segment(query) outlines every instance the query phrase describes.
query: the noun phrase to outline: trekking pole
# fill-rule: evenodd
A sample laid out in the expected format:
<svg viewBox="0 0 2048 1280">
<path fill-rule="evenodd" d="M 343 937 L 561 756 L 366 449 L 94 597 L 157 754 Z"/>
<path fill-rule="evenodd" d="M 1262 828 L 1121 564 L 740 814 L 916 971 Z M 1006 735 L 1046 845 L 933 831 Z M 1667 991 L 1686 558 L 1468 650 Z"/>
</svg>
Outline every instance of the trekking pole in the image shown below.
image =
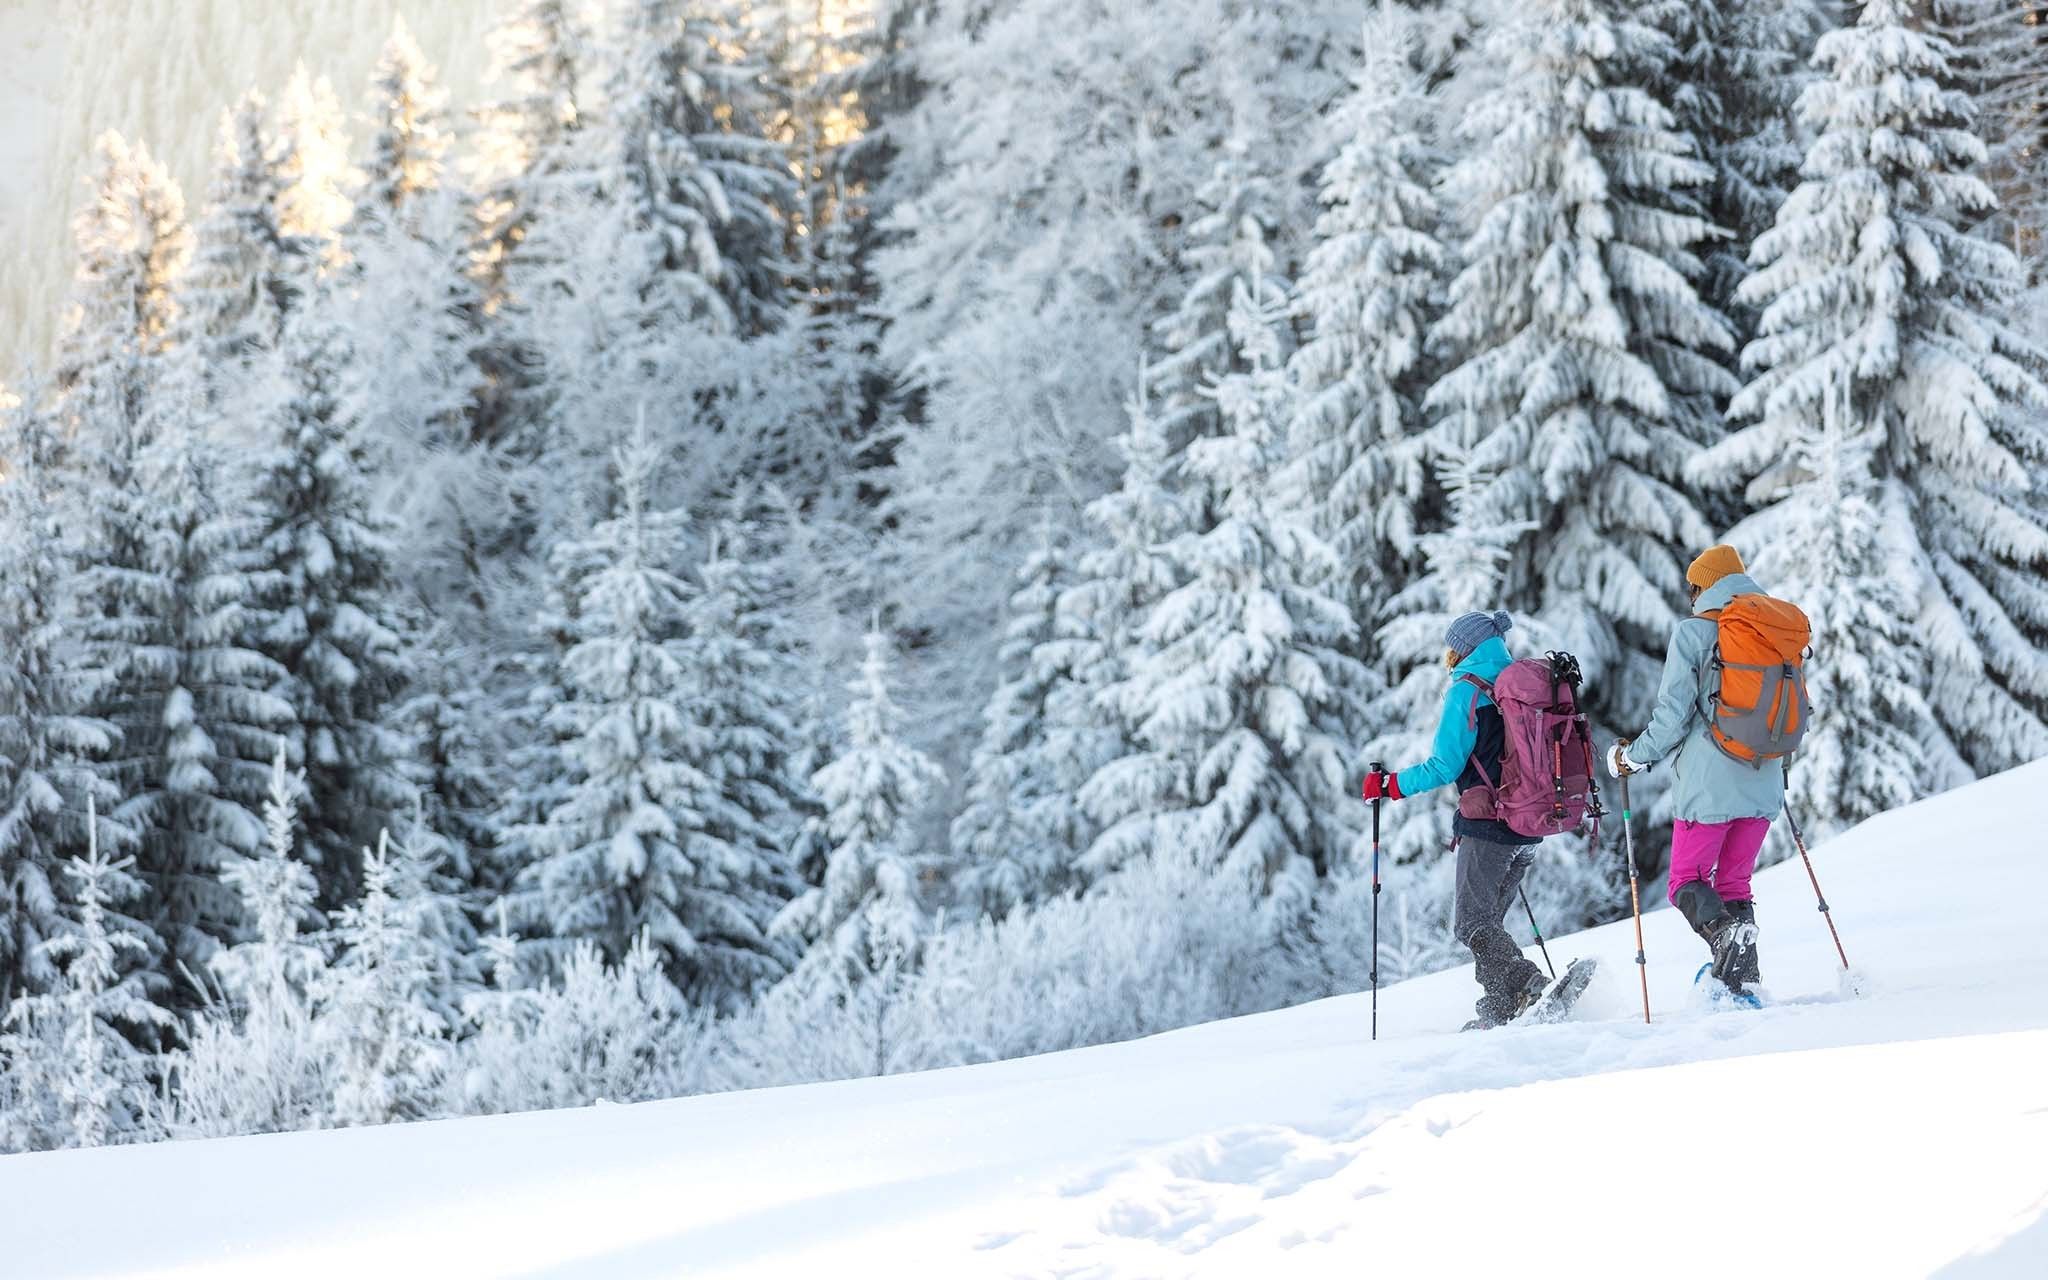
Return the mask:
<svg viewBox="0 0 2048 1280">
<path fill-rule="evenodd" d="M 1624 773 L 1620 779 L 1622 803 L 1622 812 L 1632 908 L 1637 946 L 1635 959 L 1639 968 L 1645 1023 L 1649 1024 L 1651 1019 L 1638 883 L 1638 870 L 1634 849 L 1628 776 Z"/>
<path fill-rule="evenodd" d="M 1557 975 L 1548 953 L 1546 944 L 1524 890 L 1518 886 L 1518 894 L 1524 907 L 1536 941 L 1543 956 L 1545 965 L 1554 981 Z"/>
<path fill-rule="evenodd" d="M 1371 1003 L 1371 1040 L 1377 1041 L 1377 992 L 1379 979 L 1378 970 L 1379 951 L 1378 946 L 1378 905 L 1381 888 L 1379 869 L 1381 832 L 1380 825 L 1381 798 L 1372 800 L 1372 852 L 1371 955 L 1369 971 L 1372 990 Z M 1370 767 L 1375 777 L 1384 775 L 1383 761 L 1373 761 Z"/>
<path fill-rule="evenodd" d="M 1850 967 L 1840 938 L 1832 919 L 1831 910 L 1821 890 L 1802 834 L 1786 799 L 1783 809 L 1791 832 L 1816 894 L 1819 909 L 1826 921 L 1843 966 L 1846 971 Z"/>
</svg>

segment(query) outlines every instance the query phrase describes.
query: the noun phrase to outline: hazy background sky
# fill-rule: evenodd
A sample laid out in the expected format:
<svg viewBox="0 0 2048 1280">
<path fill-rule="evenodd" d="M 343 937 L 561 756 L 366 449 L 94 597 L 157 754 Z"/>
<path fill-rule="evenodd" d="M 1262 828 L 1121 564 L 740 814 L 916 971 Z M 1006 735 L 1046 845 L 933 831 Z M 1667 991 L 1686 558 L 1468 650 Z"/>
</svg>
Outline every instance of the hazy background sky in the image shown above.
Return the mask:
<svg viewBox="0 0 2048 1280">
<path fill-rule="evenodd" d="M 0 382 L 44 355 L 58 322 L 71 264 L 68 223 L 85 190 L 80 180 L 94 137 L 110 127 L 145 143 L 167 163 L 194 209 L 204 199 L 220 111 L 252 85 L 275 97 L 297 61 L 331 78 L 344 106 L 361 113 L 368 74 L 396 14 L 403 14 L 427 54 L 439 64 L 457 111 L 476 102 L 488 61 L 483 35 L 506 0 L 0 0 Z"/>
</svg>

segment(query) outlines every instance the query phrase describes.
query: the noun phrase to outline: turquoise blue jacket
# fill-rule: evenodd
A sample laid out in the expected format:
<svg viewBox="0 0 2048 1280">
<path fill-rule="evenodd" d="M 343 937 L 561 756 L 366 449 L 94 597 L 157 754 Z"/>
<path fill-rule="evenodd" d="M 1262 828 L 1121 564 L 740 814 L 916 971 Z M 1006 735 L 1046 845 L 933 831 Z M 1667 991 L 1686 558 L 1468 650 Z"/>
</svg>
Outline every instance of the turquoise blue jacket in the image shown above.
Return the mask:
<svg viewBox="0 0 2048 1280">
<path fill-rule="evenodd" d="M 1708 737 L 1711 693 L 1704 675 L 1719 633 L 1713 620 L 1693 616 L 1679 622 L 1673 632 L 1650 725 L 1631 744 L 1627 752 L 1634 762 L 1645 767 L 1671 757 L 1673 817 L 1684 822 L 1719 823 L 1739 818 L 1775 817 L 1783 802 L 1783 778 L 1780 766 L 1772 762 L 1759 769 L 1724 754 Z M 1738 594 L 1761 593 L 1761 588 L 1745 574 L 1728 575 L 1704 591 L 1694 607 L 1696 615 L 1722 609 Z"/>
<path fill-rule="evenodd" d="M 1476 742 L 1477 730 L 1473 723 L 1476 698 L 1478 706 L 1492 706 L 1492 700 L 1462 679 L 1465 674 L 1475 675 L 1491 684 L 1513 661 L 1504 641 L 1498 636 L 1487 639 L 1456 665 L 1428 760 L 1400 771 L 1396 777 L 1403 797 L 1412 796 L 1455 782 L 1468 763 Z"/>
</svg>

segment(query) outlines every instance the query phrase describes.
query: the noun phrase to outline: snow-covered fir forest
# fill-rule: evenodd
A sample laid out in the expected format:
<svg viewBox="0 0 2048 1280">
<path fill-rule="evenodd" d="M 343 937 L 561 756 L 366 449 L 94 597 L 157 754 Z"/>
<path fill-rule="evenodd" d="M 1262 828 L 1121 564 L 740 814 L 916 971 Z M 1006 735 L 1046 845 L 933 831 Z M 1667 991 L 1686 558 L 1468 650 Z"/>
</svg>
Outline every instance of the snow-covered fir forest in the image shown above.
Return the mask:
<svg viewBox="0 0 2048 1280">
<path fill-rule="evenodd" d="M 1442 627 L 1469 608 L 1511 609 L 1517 651 L 1577 654 L 1602 739 L 1642 726 L 1692 553 L 1731 535 L 1765 585 L 1813 614 L 1816 729 L 1793 774 L 1792 802 L 1810 836 L 2048 753 L 2048 437 L 2042 9 L 2010 0 L 1461 0 L 1270 5 L 1187 0 L 509 0 L 486 50 L 497 71 L 486 107 L 458 116 L 402 22 L 364 86 L 300 75 L 249 89 L 222 119 L 207 189 L 182 193 L 139 142 L 101 136 L 54 355 L 0 390 L 0 1150 L 224 1135 L 637 1099 L 962 1064 L 1110 1040 L 1364 987 L 1369 969 L 1366 762 L 1420 759 L 1444 691 Z M 1448 805 L 1433 796 L 1387 810 L 1382 980 L 1464 961 L 1449 935 Z M 1626 912 L 1614 832 L 1546 843 L 1530 886 L 1547 932 Z"/>
<path fill-rule="evenodd" d="M 460 117 L 482 99 L 490 54 L 485 35 L 507 0 L 11 0 L 0 0 L 0 173 L 0 234 L 10 251 L 0 257 L 0 377 L 30 354 L 41 362 L 61 325 L 70 265 L 71 221 L 89 193 L 83 181 L 96 137 L 111 128 L 148 147 L 176 181 L 195 198 L 205 192 L 220 112 L 249 85 L 281 86 L 299 62 L 330 78 L 360 129 L 367 103 L 360 92 L 399 14 L 433 58 L 451 110 Z"/>
</svg>

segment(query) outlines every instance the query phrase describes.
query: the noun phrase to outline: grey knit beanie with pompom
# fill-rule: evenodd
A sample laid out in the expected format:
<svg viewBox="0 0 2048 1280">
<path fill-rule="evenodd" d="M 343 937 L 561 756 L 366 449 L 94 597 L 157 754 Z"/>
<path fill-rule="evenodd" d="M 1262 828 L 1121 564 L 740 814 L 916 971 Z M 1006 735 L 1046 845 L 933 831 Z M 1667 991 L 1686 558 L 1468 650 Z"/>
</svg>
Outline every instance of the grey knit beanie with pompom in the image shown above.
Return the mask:
<svg viewBox="0 0 2048 1280">
<path fill-rule="evenodd" d="M 1446 629 L 1445 640 L 1447 647 L 1461 655 L 1469 654 L 1490 638 L 1504 635 L 1513 627 L 1512 619 L 1506 611 L 1497 611 L 1490 615 L 1482 612 L 1467 613 L 1458 618 Z"/>
</svg>

